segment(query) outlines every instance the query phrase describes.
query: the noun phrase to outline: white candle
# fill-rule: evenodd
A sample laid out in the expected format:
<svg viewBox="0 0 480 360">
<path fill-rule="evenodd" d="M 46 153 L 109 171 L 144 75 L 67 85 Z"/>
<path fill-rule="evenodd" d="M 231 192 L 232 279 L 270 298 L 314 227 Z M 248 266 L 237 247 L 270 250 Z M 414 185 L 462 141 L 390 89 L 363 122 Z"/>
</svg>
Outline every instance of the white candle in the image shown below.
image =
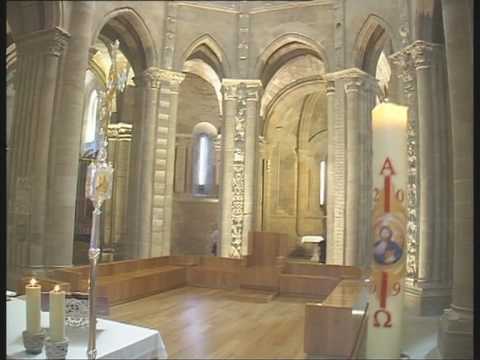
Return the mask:
<svg viewBox="0 0 480 360">
<path fill-rule="evenodd" d="M 54 289 L 49 293 L 49 315 L 50 325 L 49 334 L 52 341 L 62 341 L 65 336 L 65 292 L 60 290 L 60 286 L 55 285 Z"/>
<path fill-rule="evenodd" d="M 25 288 L 26 302 L 26 327 L 28 332 L 34 334 L 41 332 L 40 322 L 41 300 L 41 286 L 36 280 L 32 278 L 29 284 L 27 284 Z"/>
<path fill-rule="evenodd" d="M 406 249 L 406 234 L 407 216 L 406 212 L 407 162 L 407 108 L 389 103 L 379 104 L 372 112 L 373 186 L 374 205 L 372 222 L 373 228 L 372 234 L 374 238 L 372 242 L 372 287 L 369 299 L 369 313 L 366 352 L 366 358 L 399 358 L 401 354 L 404 282 Z"/>
</svg>

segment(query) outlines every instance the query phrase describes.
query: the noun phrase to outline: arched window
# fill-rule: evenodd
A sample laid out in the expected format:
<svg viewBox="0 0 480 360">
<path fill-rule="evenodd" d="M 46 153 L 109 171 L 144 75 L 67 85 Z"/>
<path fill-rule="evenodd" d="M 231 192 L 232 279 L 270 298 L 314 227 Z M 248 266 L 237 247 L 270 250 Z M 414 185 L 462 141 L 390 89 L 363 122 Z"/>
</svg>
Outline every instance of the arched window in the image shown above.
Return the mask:
<svg viewBox="0 0 480 360">
<path fill-rule="evenodd" d="M 217 129 L 210 123 L 203 122 L 196 125 L 193 130 L 192 139 L 192 196 L 204 196 L 206 197 L 214 195 L 215 185 L 215 154 L 214 141 L 217 134 Z"/>
<path fill-rule="evenodd" d="M 84 143 L 89 143 L 94 142 L 96 137 L 97 118 L 98 96 L 97 91 L 94 89 L 91 93 L 88 104 L 87 113 L 87 121 L 85 129 Z"/>
</svg>

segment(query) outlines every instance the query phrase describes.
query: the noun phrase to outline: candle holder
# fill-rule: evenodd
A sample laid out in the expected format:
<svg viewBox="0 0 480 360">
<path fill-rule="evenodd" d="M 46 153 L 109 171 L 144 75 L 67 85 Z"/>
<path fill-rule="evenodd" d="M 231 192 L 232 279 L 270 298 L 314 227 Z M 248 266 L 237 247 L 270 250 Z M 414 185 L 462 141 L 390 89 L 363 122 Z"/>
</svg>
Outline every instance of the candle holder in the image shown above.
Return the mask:
<svg viewBox="0 0 480 360">
<path fill-rule="evenodd" d="M 68 352 L 68 349 L 69 339 L 65 337 L 61 340 L 53 340 L 49 337 L 48 336 L 45 340 L 45 344 L 47 359 L 65 359 Z"/>
<path fill-rule="evenodd" d="M 27 353 L 32 354 L 38 354 L 42 352 L 44 340 L 45 338 L 45 332 L 43 329 L 38 333 L 32 333 L 26 330 L 22 332 L 23 343 Z"/>
</svg>

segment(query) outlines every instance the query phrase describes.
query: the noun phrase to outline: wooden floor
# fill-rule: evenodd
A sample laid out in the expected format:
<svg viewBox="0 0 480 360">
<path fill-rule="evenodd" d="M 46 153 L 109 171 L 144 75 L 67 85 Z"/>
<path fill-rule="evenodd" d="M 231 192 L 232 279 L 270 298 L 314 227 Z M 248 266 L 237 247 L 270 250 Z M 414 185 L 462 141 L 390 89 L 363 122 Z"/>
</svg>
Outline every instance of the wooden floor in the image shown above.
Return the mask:
<svg viewBox="0 0 480 360">
<path fill-rule="evenodd" d="M 228 290 L 188 287 L 183 287 L 131 302 L 111 307 L 110 319 L 159 330 L 170 358 L 295 358 L 300 359 L 304 358 L 303 345 L 305 303 L 321 299 L 296 298 L 279 296 L 268 303 L 259 303 L 234 300 L 228 296 Z"/>
</svg>

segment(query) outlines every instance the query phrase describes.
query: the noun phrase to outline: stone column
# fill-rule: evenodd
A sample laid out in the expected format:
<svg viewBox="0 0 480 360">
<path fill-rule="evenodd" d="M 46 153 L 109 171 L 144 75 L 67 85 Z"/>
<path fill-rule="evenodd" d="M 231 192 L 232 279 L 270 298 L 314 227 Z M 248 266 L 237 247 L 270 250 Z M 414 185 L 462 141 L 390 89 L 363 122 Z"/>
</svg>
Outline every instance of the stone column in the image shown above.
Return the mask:
<svg viewBox="0 0 480 360">
<path fill-rule="evenodd" d="M 16 101 L 14 106 L 14 118 L 8 156 L 8 236 L 9 253 L 7 257 L 9 264 L 9 275 L 14 273 L 18 266 L 33 264 L 40 265 L 44 263 L 44 246 L 46 227 L 48 176 L 49 149 L 51 136 L 52 120 L 54 116 L 54 105 L 58 97 L 58 78 L 62 55 L 70 35 L 57 27 L 52 29 L 28 34 L 17 39 Z"/>
<path fill-rule="evenodd" d="M 367 195 L 371 190 L 371 132 L 371 111 L 374 106 L 373 98 L 378 91 L 375 79 L 366 73 L 356 68 L 352 68 L 328 74 L 326 78 L 329 82 L 327 87 L 329 126 L 329 164 L 334 164 L 328 168 L 327 202 L 329 234 L 327 240 L 327 263 L 367 266 L 367 249 L 369 245 L 370 224 L 366 213 L 370 214 L 369 199 Z"/>
<path fill-rule="evenodd" d="M 162 70 L 161 74 L 162 78 L 162 85 L 160 93 L 159 108 L 159 112 L 157 120 L 156 133 L 154 177 L 154 200 L 152 214 L 152 256 L 165 256 L 170 255 L 170 251 L 173 205 L 173 197 L 175 154 L 176 125 L 177 121 L 178 97 L 179 89 L 181 82 L 186 78 L 184 74 L 168 70 Z"/>
<path fill-rule="evenodd" d="M 258 143 L 257 147 L 258 151 L 257 156 L 258 161 L 257 166 L 257 179 L 256 183 L 257 189 L 257 194 L 255 224 L 255 231 L 262 231 L 263 225 L 263 221 L 264 187 L 264 179 L 266 175 L 264 172 L 266 155 L 265 157 L 265 146 L 266 148 L 265 140 L 263 136 L 258 136 Z M 261 126 L 258 128 L 261 129 Z M 261 130 L 258 132 L 261 133 Z"/>
<path fill-rule="evenodd" d="M 360 218 L 360 212 L 366 210 L 360 208 L 360 196 L 361 186 L 360 175 L 361 167 L 365 166 L 360 149 L 360 111 L 359 94 L 362 83 L 359 78 L 352 78 L 347 80 L 345 87 L 347 110 L 346 118 L 347 128 L 347 141 L 346 145 L 347 165 L 346 197 L 347 201 L 346 206 L 345 237 L 345 256 L 344 265 L 359 265 L 360 239 L 360 228 L 359 224 Z"/>
<path fill-rule="evenodd" d="M 221 255 L 225 257 L 239 257 L 248 253 L 248 232 L 253 229 L 253 220 L 255 208 L 255 183 L 256 155 L 255 150 L 257 145 L 258 129 L 259 96 L 262 83 L 258 80 L 224 79 L 222 88 L 224 100 L 224 131 L 222 135 L 223 145 L 221 201 L 221 232 L 222 236 Z"/>
<path fill-rule="evenodd" d="M 143 88 L 142 117 L 143 124 L 142 125 L 140 147 L 141 151 L 137 153 L 135 161 L 141 165 L 138 182 L 137 196 L 139 201 L 137 209 L 139 212 L 133 215 L 137 218 L 136 227 L 138 238 L 138 252 L 138 256 L 144 258 L 151 257 L 152 207 L 154 199 L 153 194 L 153 183 L 155 136 L 159 92 L 161 81 L 161 69 L 154 67 L 149 67 L 142 75 L 141 83 Z"/>
<path fill-rule="evenodd" d="M 327 101 L 328 130 L 327 137 L 327 198 L 327 209 L 326 213 L 327 219 L 326 259 L 326 263 L 331 264 L 342 263 L 337 260 L 340 259 L 339 250 L 336 246 L 335 233 L 334 229 L 335 225 L 335 201 L 336 197 L 335 192 L 336 185 L 335 170 L 337 166 L 336 161 L 336 156 L 335 152 L 336 146 L 336 132 L 335 109 L 336 101 L 335 94 L 335 81 L 328 81 L 326 89 Z"/>
<path fill-rule="evenodd" d="M 473 1 L 466 0 L 460 1 L 442 0 L 449 87 L 453 152 L 454 231 L 453 280 L 452 302 L 449 309 L 445 310 L 441 320 L 438 338 L 438 348 L 444 358 L 473 358 L 473 207 L 473 67 L 473 36 L 472 32 L 473 16 Z"/>
<path fill-rule="evenodd" d="M 242 255 L 248 254 L 248 233 L 256 230 L 254 225 L 256 212 L 257 187 L 256 185 L 258 175 L 257 171 L 258 161 L 258 136 L 260 132 L 260 120 L 259 115 L 262 86 L 260 80 L 252 80 L 247 83 L 246 104 L 245 145 L 245 171 L 244 204 L 242 248 Z M 238 132 L 236 135 L 239 136 Z"/>
<path fill-rule="evenodd" d="M 409 107 L 408 138 L 409 177 L 408 194 L 408 226 L 406 298 L 405 304 L 413 313 L 425 315 L 439 314 L 448 304 L 450 295 L 451 265 L 449 210 L 451 206 L 449 179 L 450 157 L 450 137 L 447 125 L 449 120 L 445 90 L 446 88 L 443 50 L 440 45 L 427 43 L 423 41 L 417 41 L 391 56 L 394 64 L 400 68 L 399 75 L 403 82 L 404 99 L 403 103 Z"/>
<path fill-rule="evenodd" d="M 90 44 L 93 27 L 93 15 L 96 3 L 88 1 L 78 1 L 72 5 L 71 38 L 64 62 L 61 95 L 59 102 L 59 112 L 54 118 L 52 143 L 50 147 L 51 161 L 52 166 L 49 170 L 52 177 L 49 186 L 50 191 L 48 200 L 47 227 L 47 241 L 45 245 L 45 263 L 52 265 L 71 265 L 73 252 L 73 239 L 77 182 L 81 127 L 84 104 L 84 95 L 85 73 L 87 69 Z"/>
<path fill-rule="evenodd" d="M 102 259 L 109 261 L 118 260 L 121 253 L 119 248 L 124 241 L 126 236 L 128 184 L 129 174 L 129 165 L 132 125 L 124 123 L 115 123 L 108 126 L 108 136 L 109 140 L 108 151 L 109 161 L 111 161 L 114 169 L 114 176 L 112 194 L 112 199 L 105 202 L 105 216 L 104 239 L 102 253 Z M 109 204 L 110 214 L 107 213 L 107 204 Z"/>
</svg>

